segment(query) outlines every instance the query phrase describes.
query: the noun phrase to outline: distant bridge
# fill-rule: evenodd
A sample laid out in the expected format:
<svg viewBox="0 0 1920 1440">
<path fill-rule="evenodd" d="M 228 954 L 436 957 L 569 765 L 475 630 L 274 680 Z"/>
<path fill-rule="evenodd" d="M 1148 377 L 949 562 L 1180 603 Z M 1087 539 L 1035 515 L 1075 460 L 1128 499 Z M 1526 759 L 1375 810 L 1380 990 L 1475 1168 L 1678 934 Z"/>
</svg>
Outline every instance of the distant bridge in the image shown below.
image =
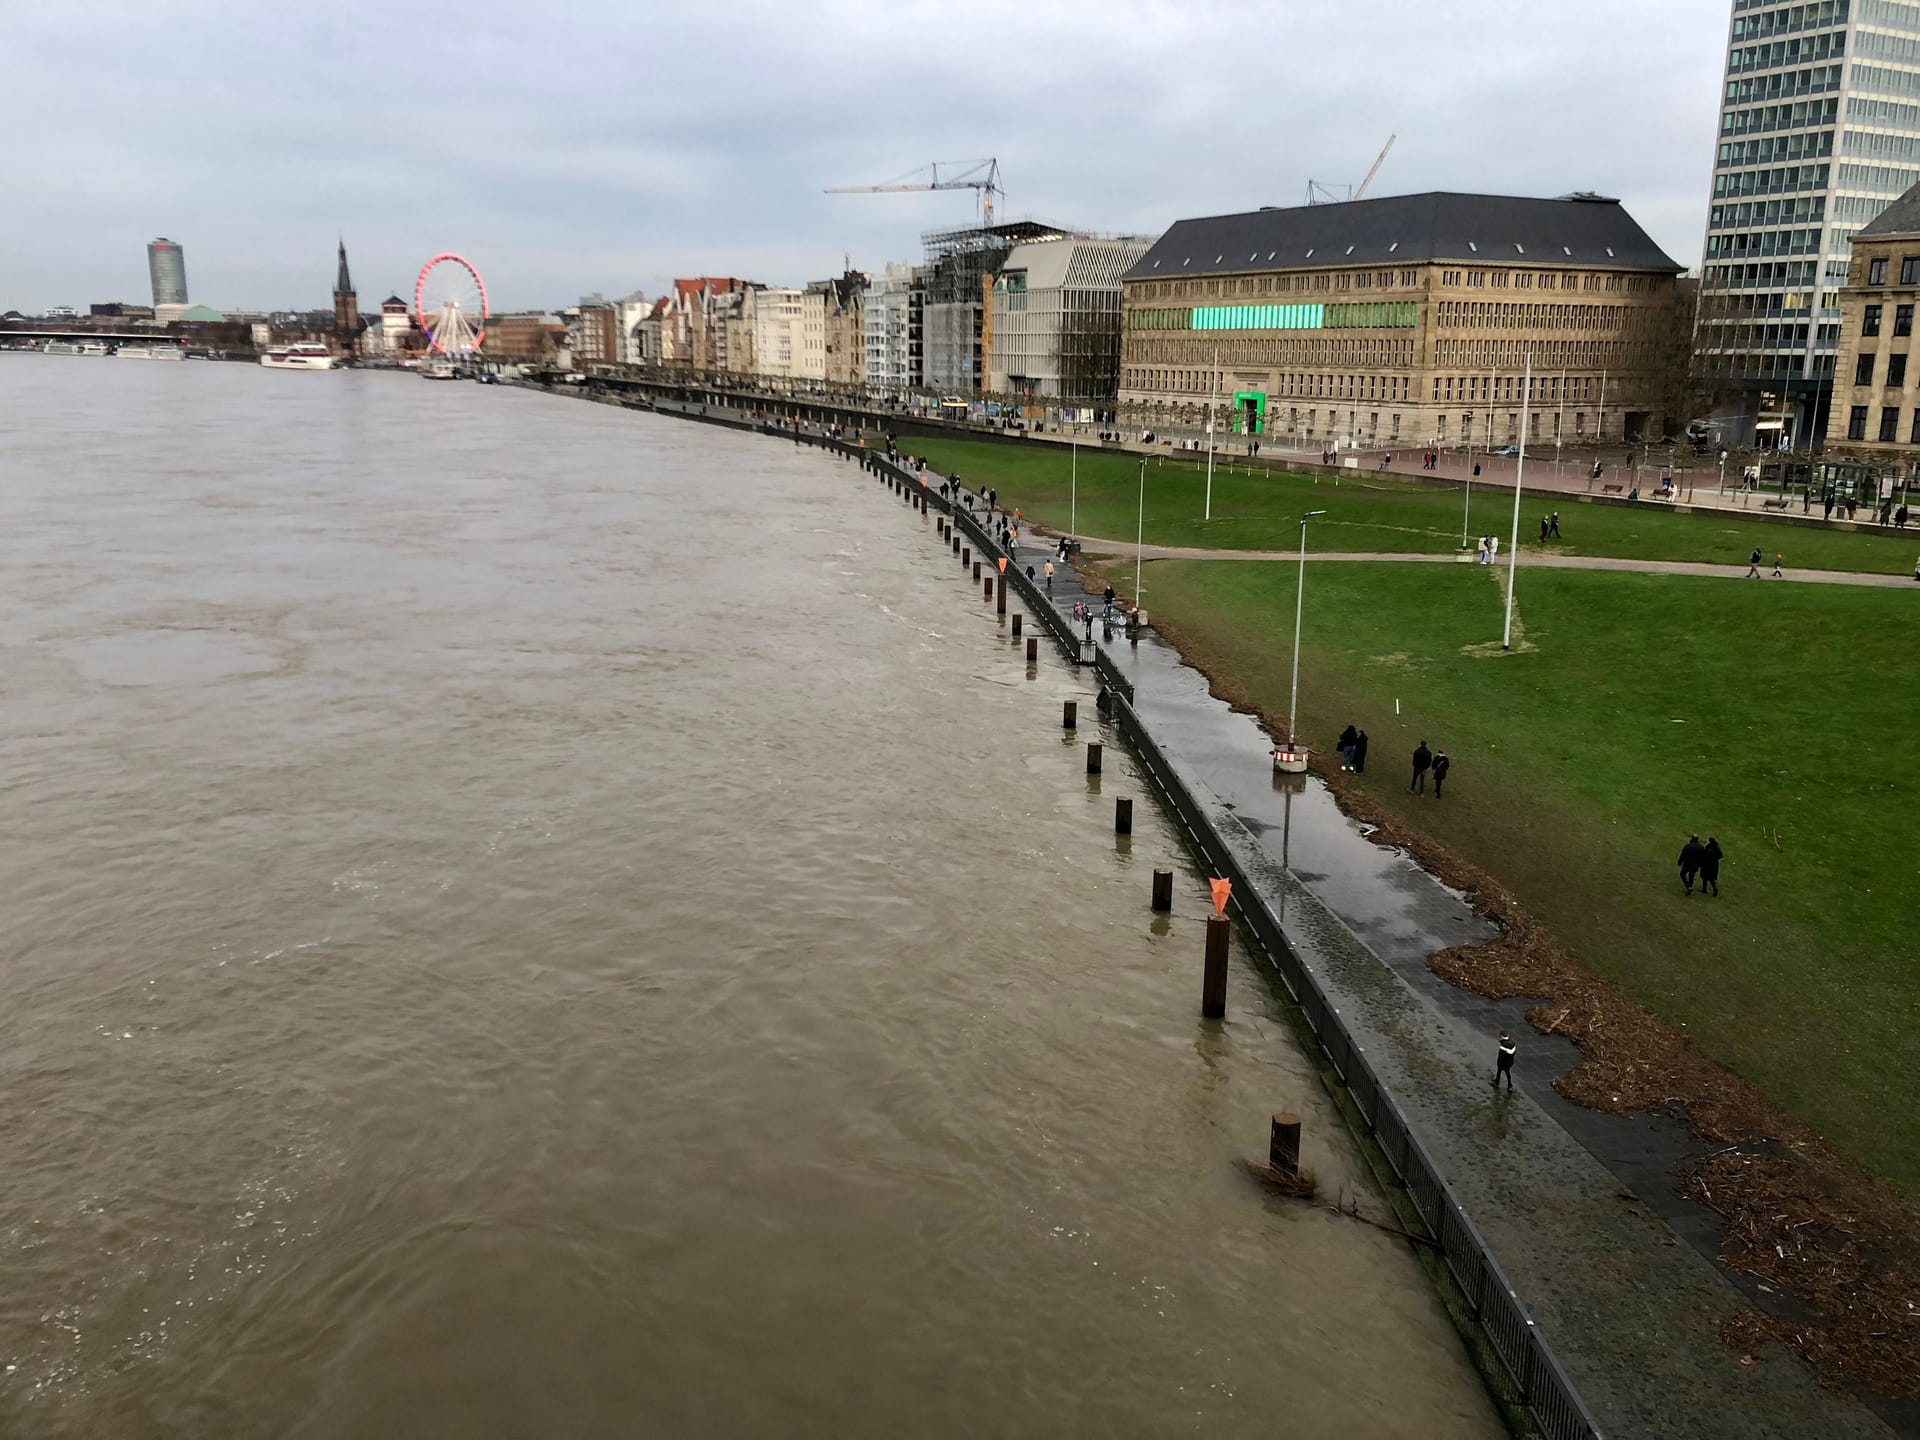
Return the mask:
<svg viewBox="0 0 1920 1440">
<path fill-rule="evenodd" d="M 0 322 L 0 343 L 13 339 L 28 340 L 67 339 L 112 342 L 166 343 L 184 345 L 187 338 L 158 328 L 134 331 L 115 331 L 97 328 L 61 328 L 16 322 Z"/>
</svg>

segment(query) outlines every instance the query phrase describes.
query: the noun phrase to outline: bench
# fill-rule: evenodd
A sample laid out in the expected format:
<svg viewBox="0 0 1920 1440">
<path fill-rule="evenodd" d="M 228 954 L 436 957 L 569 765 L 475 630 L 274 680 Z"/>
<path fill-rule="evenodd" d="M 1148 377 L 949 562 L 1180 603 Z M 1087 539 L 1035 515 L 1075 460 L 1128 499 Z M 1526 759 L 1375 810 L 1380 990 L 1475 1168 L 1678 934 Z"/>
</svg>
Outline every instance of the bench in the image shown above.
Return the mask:
<svg viewBox="0 0 1920 1440">
<path fill-rule="evenodd" d="M 1621 484 L 1603 484 L 1601 488 L 1603 494 L 1609 494 L 1618 495 L 1624 493 L 1625 486 Z"/>
<path fill-rule="evenodd" d="M 1777 497 L 1763 501 L 1762 509 L 1776 509 L 1784 511 L 1789 507 L 1790 501 L 1787 497 Z"/>
</svg>

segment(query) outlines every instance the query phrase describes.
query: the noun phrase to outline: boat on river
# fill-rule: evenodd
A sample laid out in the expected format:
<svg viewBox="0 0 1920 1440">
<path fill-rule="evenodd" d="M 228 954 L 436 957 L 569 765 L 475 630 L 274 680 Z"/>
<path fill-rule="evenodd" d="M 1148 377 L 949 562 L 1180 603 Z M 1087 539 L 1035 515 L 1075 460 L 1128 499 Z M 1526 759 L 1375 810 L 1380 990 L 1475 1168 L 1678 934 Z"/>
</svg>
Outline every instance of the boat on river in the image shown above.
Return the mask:
<svg viewBox="0 0 1920 1440">
<path fill-rule="evenodd" d="M 261 366 L 268 368 L 312 370 L 330 370 L 334 364 L 334 357 L 326 345 L 315 342 L 300 342 L 292 344 L 270 347 L 261 357 Z"/>
<path fill-rule="evenodd" d="M 131 345 L 122 347 L 116 352 L 119 358 L 145 360 L 177 361 L 186 359 L 184 350 L 176 345 Z"/>
</svg>

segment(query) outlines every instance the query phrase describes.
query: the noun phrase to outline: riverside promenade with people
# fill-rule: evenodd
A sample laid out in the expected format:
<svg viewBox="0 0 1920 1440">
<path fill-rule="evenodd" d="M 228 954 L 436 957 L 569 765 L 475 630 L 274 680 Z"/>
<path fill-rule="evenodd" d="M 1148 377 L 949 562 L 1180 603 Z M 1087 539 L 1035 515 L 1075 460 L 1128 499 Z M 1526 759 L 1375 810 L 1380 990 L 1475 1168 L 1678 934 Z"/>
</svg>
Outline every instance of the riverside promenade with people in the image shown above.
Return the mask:
<svg viewBox="0 0 1920 1440">
<path fill-rule="evenodd" d="M 1232 984 L 1278 984 L 1290 965 L 1312 980 L 1301 1001 L 1301 1022 L 1327 1045 L 1326 1080 L 1377 1147 L 1384 1183 L 1418 1214 L 1451 1216 L 1395 1165 L 1395 1148 L 1418 1147 L 1498 1267 L 1452 1278 L 1453 1236 L 1437 1236 L 1448 1261 L 1428 1255 L 1466 1333 L 1499 1347 L 1484 1318 L 1499 1309 L 1487 1287 L 1506 1285 L 1595 1423 L 1556 1422 L 1549 1434 L 1786 1440 L 1888 1436 L 1897 1433 L 1857 1400 L 1820 1384 L 1800 1361 L 1777 1347 L 1742 1354 L 1721 1341 L 1720 1328 L 1762 1297 L 1712 1263 L 1714 1218 L 1673 1195 L 1673 1175 L 1702 1148 L 1671 1121 L 1600 1113 L 1570 1105 L 1553 1087 L 1581 1059 L 1573 1045 L 1528 1026 L 1524 1001 L 1490 1001 L 1444 983 L 1426 965 L 1435 950 L 1494 942 L 1498 931 L 1403 853 L 1373 844 L 1316 781 L 1282 783 L 1269 758 L 1272 742 L 1255 721 L 1210 695 L 1207 681 L 1150 631 L 1106 630 L 1101 596 L 1075 587 L 1070 574 L 1048 597 L 1037 581 L 1014 587 L 1028 612 L 1051 609 L 1046 628 L 1065 645 L 1085 632 L 1073 607 L 1092 608 L 1096 640 L 1069 653 L 1110 678 L 1103 736 L 1142 745 L 1142 765 L 1201 827 L 1197 847 L 1244 876 L 1254 892 L 1233 896 L 1245 927 Z M 976 557 L 995 556 L 985 498 L 919 466 L 910 473 L 869 452 L 854 473 L 896 489 L 929 543 L 950 506 Z M 1005 555 L 1018 582 L 1059 555 L 1053 540 L 1027 532 Z M 1491 1088 L 1504 1032 L 1515 1036 L 1512 1094 Z M 1248 967 L 1248 934 L 1275 937 L 1284 958 Z M 960 567 L 958 535 L 929 546 L 929 564 Z M 776 433 L 849 451 L 821 429 L 801 423 Z M 754 416 L 693 415 L 691 419 L 765 429 Z"/>
</svg>

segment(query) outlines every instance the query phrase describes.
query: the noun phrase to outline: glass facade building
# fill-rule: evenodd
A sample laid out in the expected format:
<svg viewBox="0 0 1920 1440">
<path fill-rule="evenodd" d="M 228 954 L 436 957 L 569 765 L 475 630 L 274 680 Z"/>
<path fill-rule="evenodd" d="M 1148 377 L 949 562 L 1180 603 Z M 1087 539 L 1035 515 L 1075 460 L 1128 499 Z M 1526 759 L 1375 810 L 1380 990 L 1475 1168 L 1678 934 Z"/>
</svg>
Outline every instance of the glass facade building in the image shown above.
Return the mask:
<svg viewBox="0 0 1920 1440">
<path fill-rule="evenodd" d="M 189 304 L 183 253 L 181 246 L 162 236 L 150 243 L 147 248 L 153 304 L 157 307 L 163 305 L 184 305 Z"/>
<path fill-rule="evenodd" d="M 1715 391 L 1721 443 L 1804 446 L 1823 432 L 1841 326 L 1836 294 L 1848 275 L 1849 236 L 1920 179 L 1920 4 L 1907 0 L 1733 0 L 1695 337 L 1696 369 Z"/>
</svg>

